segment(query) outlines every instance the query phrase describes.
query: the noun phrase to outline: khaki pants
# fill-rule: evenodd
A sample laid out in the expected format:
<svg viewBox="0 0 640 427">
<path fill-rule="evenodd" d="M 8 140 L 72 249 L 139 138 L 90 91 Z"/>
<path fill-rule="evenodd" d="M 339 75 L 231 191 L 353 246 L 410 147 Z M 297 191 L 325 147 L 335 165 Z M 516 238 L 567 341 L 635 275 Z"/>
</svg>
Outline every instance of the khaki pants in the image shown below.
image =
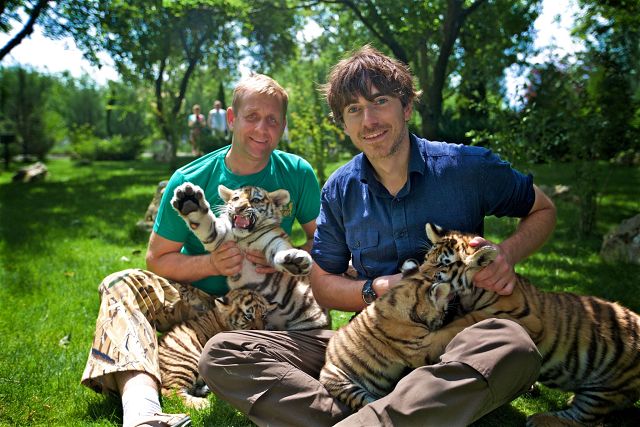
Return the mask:
<svg viewBox="0 0 640 427">
<path fill-rule="evenodd" d="M 106 277 L 99 286 L 101 302 L 96 325 L 96 331 L 81 383 L 100 393 L 117 392 L 117 387 L 112 374 L 117 372 L 132 371 L 141 371 L 150 374 L 160 385 L 157 333 L 170 329 L 173 325 L 195 317 L 212 307 L 213 297 L 197 288 L 167 280 L 148 271 L 137 269 L 131 269 L 115 273 Z"/>
<path fill-rule="evenodd" d="M 340 426 L 465 426 L 516 397 L 528 389 L 538 376 L 541 360 L 540 355 L 531 339 L 519 325 L 509 320 L 488 319 L 466 329 L 452 340 L 438 364 L 415 369 L 404 377 L 390 394 L 352 414 L 348 408 L 333 398 L 317 379 L 324 362 L 324 353 L 332 331 L 285 332 L 271 331 L 234 331 L 217 334 L 207 343 L 200 361 L 200 372 L 207 384 L 217 395 L 242 411 L 257 425 L 266 426 Z"/>
</svg>

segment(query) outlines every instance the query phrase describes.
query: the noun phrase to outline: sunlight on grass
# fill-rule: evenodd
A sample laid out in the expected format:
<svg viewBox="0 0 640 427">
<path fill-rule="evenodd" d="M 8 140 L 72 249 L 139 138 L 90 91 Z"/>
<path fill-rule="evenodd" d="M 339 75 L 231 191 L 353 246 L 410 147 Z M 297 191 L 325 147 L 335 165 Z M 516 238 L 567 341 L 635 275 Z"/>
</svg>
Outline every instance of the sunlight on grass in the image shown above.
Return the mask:
<svg viewBox="0 0 640 427">
<path fill-rule="evenodd" d="M 117 270 L 143 267 L 148 235 L 136 229 L 135 224 L 144 214 L 159 181 L 169 178 L 167 167 L 150 161 L 127 162 L 97 162 L 90 166 L 77 166 L 66 160 L 53 160 L 48 163 L 51 175 L 47 181 L 28 185 L 11 183 L 11 173 L 0 172 L 0 337 L 0 425 L 114 426 L 122 422 L 119 398 L 98 395 L 78 385 L 91 342 L 99 303 L 97 287 L 103 277 Z M 632 169 L 604 167 L 606 193 L 599 198 L 598 222 L 595 237 L 579 240 L 573 231 L 577 210 L 570 201 L 558 200 L 559 225 L 549 242 L 537 253 L 517 266 L 518 272 L 527 276 L 540 289 L 591 294 L 622 302 L 636 311 L 640 310 L 639 282 L 640 266 L 602 263 L 598 255 L 602 235 L 624 219 L 639 211 L 640 171 Z M 568 395 L 542 387 L 539 395 L 526 394 L 475 424 L 482 426 L 522 425 L 526 416 L 536 412 L 563 407 Z M 205 411 L 191 411 L 195 426 L 252 426 L 251 422 L 236 410 L 212 397 L 212 409 Z M 542 165 L 533 167 L 537 182 L 572 184 L 568 168 Z M 487 238 L 498 242 L 514 230 L 517 224 L 515 220 L 490 218 L 486 225 Z M 334 329 L 346 323 L 353 313 L 332 311 Z M 185 411 L 178 399 L 164 399 L 165 410 Z M 303 230 L 296 224 L 293 238 L 297 245 L 304 241 Z M 617 426 L 625 424 L 616 419 Z"/>
</svg>

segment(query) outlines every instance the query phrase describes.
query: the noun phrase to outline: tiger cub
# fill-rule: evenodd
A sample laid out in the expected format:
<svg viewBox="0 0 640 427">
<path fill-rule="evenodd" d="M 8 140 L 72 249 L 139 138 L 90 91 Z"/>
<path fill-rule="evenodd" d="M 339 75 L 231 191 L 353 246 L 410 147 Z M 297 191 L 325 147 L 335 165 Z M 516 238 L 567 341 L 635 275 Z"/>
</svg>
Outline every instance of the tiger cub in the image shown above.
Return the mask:
<svg viewBox="0 0 640 427">
<path fill-rule="evenodd" d="M 161 390 L 163 395 L 170 396 L 176 393 L 186 406 L 201 409 L 208 407 L 209 401 L 204 397 L 208 392 L 206 386 L 200 389 L 197 382 L 198 372 L 198 362 L 204 346 L 209 339 L 218 332 L 239 329 L 265 329 L 265 318 L 269 311 L 275 308 L 263 297 L 255 291 L 243 289 L 231 290 L 226 296 L 214 299 L 214 307 L 200 316 L 177 325 L 168 331 L 160 338 L 158 351 L 162 385 Z"/>
<path fill-rule="evenodd" d="M 565 425 L 581 425 L 593 423 L 613 410 L 632 406 L 640 397 L 640 316 L 621 305 L 591 296 L 581 296 L 566 292 L 541 292 L 520 275 L 512 295 L 504 296 L 472 286 L 472 279 L 478 264 L 495 259 L 497 252 L 492 246 L 470 247 L 469 242 L 473 235 L 446 231 L 435 225 L 427 224 L 426 233 L 433 245 L 426 255 L 417 275 L 422 274 L 426 280 L 447 280 L 460 296 L 460 317 L 431 336 L 430 358 L 437 357 L 454 335 L 467 326 L 481 320 L 494 317 L 514 320 L 528 332 L 543 357 L 539 381 L 546 385 L 575 393 L 567 409 L 554 412 L 536 414 L 527 419 L 528 426 Z"/>
<path fill-rule="evenodd" d="M 355 410 L 388 394 L 395 386 L 407 367 L 416 367 L 425 365 L 424 348 L 431 332 L 442 325 L 450 295 L 450 285 L 446 283 L 434 283 L 420 281 L 421 277 L 416 277 L 409 275 L 399 284 L 370 305 L 349 323 L 338 330 L 331 338 L 327 347 L 325 363 L 320 373 L 319 380 L 333 396 Z"/>
<path fill-rule="evenodd" d="M 304 250 L 293 248 L 287 235 L 280 226 L 281 216 L 281 208 L 289 203 L 290 197 L 288 191 L 282 189 L 270 193 L 259 187 L 247 186 L 233 191 L 220 184 L 218 188 L 219 195 L 226 204 L 218 208 L 219 216 L 214 215 L 199 186 L 189 183 L 185 183 L 176 188 L 171 202 L 173 207 L 189 226 L 208 251 L 213 251 L 225 241 L 234 240 L 242 250 L 250 249 L 262 251 L 269 262 L 278 272 L 270 274 L 260 274 L 255 271 L 255 266 L 245 259 L 241 273 L 228 279 L 228 284 L 231 289 L 236 289 L 241 287 L 253 289 L 263 295 L 269 302 L 278 304 L 278 309 L 270 312 L 267 321 L 270 329 L 283 330 L 303 330 L 318 329 L 330 327 L 330 319 L 328 311 L 321 308 L 314 299 L 308 279 L 312 264 L 311 256 Z"/>
</svg>

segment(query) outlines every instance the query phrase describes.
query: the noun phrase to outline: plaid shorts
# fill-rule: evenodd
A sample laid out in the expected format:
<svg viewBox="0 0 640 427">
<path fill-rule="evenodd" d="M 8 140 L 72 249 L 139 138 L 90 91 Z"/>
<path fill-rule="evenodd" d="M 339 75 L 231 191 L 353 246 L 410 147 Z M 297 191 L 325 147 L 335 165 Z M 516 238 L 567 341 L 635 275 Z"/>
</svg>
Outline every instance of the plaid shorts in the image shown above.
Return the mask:
<svg viewBox="0 0 640 427">
<path fill-rule="evenodd" d="M 215 297 L 189 285 L 168 280 L 143 269 L 130 269 L 111 274 L 106 277 L 99 286 L 101 301 L 93 342 L 81 382 L 85 386 L 102 393 L 118 392 L 113 372 L 140 371 L 150 374 L 160 385 L 160 376 L 158 358 L 158 332 L 166 331 L 174 325 L 195 317 L 211 308 Z"/>
</svg>

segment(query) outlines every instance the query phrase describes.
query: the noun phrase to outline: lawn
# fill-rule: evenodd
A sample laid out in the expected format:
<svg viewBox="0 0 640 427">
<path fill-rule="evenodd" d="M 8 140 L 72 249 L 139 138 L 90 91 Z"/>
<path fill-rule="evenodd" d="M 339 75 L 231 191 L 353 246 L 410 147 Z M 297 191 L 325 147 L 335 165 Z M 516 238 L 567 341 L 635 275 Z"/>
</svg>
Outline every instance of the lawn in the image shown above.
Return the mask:
<svg viewBox="0 0 640 427">
<path fill-rule="evenodd" d="M 143 267 L 147 234 L 136 229 L 135 223 L 142 218 L 158 182 L 170 176 L 167 166 L 148 161 L 126 162 L 98 162 L 88 166 L 77 166 L 66 159 L 49 161 L 50 177 L 46 181 L 32 184 L 11 183 L 11 171 L 0 172 L 0 344 L 0 425 L 113 426 L 121 422 L 120 399 L 98 395 L 80 386 L 79 382 L 89 349 L 99 303 L 97 287 L 103 277 L 114 271 L 132 267 Z M 592 238 L 579 239 L 575 232 L 577 209 L 571 200 L 558 200 L 559 223 L 554 235 L 542 250 L 518 266 L 518 271 L 530 277 L 535 285 L 548 290 L 567 290 L 616 300 L 636 311 L 640 311 L 640 265 L 605 265 L 598 256 L 602 236 L 621 221 L 640 212 L 640 170 L 603 164 L 597 170 L 601 190 L 597 227 Z M 523 426 L 525 417 L 535 412 L 562 407 L 566 394 L 542 388 L 533 395 L 526 395 L 477 422 L 477 426 Z M 195 426 L 251 426 L 251 422 L 229 406 L 212 398 L 213 404 L 211 411 L 191 412 Z M 531 168 L 538 183 L 574 185 L 571 165 L 544 165 Z M 499 241 L 515 227 L 514 220 L 490 218 L 487 223 L 487 237 Z M 632 411 L 609 419 L 609 425 L 638 425 Z M 164 400 L 166 411 L 185 411 L 177 400 Z M 340 320 L 333 327 L 347 319 L 347 314 L 337 313 Z"/>
</svg>

